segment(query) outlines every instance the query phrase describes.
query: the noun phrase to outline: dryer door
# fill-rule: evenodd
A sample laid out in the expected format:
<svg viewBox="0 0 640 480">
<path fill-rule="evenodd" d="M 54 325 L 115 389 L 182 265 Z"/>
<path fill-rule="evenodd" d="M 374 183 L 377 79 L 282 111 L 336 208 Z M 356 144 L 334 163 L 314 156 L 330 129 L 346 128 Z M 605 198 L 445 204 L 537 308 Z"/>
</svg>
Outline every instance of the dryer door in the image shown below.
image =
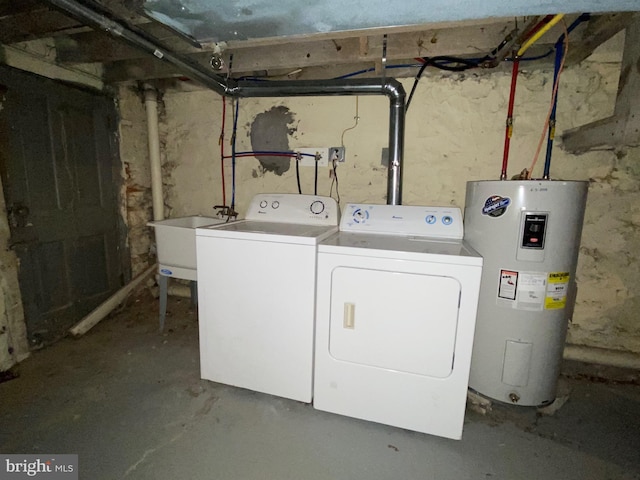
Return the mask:
<svg viewBox="0 0 640 480">
<path fill-rule="evenodd" d="M 459 302 L 461 287 L 459 282 L 452 277 L 348 267 L 338 267 L 333 270 L 331 288 L 331 310 L 329 352 L 336 360 L 427 376 L 441 378 L 449 376 L 453 368 L 455 340 L 458 320 Z"/>
</svg>

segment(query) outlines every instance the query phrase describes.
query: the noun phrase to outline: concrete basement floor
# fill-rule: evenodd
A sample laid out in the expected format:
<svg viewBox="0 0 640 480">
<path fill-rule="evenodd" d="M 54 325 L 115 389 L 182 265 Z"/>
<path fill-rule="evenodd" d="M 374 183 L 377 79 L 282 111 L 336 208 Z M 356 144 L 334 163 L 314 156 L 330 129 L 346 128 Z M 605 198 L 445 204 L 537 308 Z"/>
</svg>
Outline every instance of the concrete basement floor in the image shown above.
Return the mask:
<svg viewBox="0 0 640 480">
<path fill-rule="evenodd" d="M 170 298 L 166 334 L 157 334 L 157 302 L 145 292 L 80 339 L 69 338 L 36 353 L 18 367 L 19 378 L 0 384 L 0 453 L 78 453 L 81 479 L 311 479 L 541 479 L 640 479 L 640 387 L 635 373 L 630 381 L 604 382 L 573 375 L 565 378 L 572 391 L 569 401 L 553 416 L 540 416 L 535 409 L 498 405 L 486 417 L 468 410 L 463 441 L 453 441 L 317 411 L 308 405 L 200 380 L 197 320 L 186 299 Z"/>
</svg>

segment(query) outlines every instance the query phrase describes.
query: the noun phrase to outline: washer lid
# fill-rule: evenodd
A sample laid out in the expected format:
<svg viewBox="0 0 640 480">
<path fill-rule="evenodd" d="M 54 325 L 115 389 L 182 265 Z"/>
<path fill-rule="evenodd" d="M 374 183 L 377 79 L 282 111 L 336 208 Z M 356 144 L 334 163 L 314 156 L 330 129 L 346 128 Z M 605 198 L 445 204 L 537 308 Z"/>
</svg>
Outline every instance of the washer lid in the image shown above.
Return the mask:
<svg viewBox="0 0 640 480">
<path fill-rule="evenodd" d="M 344 232 L 337 232 L 319 243 L 318 248 L 318 253 L 328 253 L 404 259 L 418 261 L 429 261 L 441 263 L 451 263 L 482 266 L 482 257 L 463 240 L 446 240 L 415 236 L 394 236 L 382 234 L 368 234 Z"/>
<path fill-rule="evenodd" d="M 213 225 L 196 229 L 196 236 L 224 238 L 234 238 L 246 240 L 254 240 L 278 242 L 293 243 L 315 244 L 337 231 L 338 226 L 325 226 L 301 224 L 266 222 L 250 220 L 242 220 L 220 225 Z"/>
</svg>

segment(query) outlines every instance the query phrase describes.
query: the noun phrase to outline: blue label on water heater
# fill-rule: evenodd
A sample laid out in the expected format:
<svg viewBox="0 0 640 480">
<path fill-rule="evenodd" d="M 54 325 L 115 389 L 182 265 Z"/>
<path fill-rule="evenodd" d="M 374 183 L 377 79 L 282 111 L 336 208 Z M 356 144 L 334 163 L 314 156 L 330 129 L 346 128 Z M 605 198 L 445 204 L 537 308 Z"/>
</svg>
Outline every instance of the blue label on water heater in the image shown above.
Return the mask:
<svg viewBox="0 0 640 480">
<path fill-rule="evenodd" d="M 506 211 L 511 202 L 510 198 L 506 197 L 502 197 L 498 195 L 493 195 L 486 200 L 484 205 L 482 209 L 482 214 L 487 215 L 493 217 L 499 217 L 503 215 Z"/>
</svg>

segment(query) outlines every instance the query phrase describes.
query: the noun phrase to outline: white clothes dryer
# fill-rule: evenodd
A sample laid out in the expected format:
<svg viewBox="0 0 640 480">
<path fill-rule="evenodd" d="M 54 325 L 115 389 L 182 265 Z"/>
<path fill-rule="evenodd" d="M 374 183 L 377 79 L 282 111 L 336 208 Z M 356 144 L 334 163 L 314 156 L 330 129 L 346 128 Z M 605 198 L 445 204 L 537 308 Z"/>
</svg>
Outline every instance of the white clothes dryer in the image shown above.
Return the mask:
<svg viewBox="0 0 640 480">
<path fill-rule="evenodd" d="M 308 403 L 312 398 L 314 318 L 315 309 L 316 253 L 318 242 L 338 230 L 338 206 L 332 198 L 308 195 L 278 194 L 261 194 L 254 197 L 244 220 L 196 229 L 201 378 Z"/>
<path fill-rule="evenodd" d="M 318 249 L 314 407 L 321 410 L 458 440 L 462 433 L 482 265 L 482 257 L 464 242 L 462 216 L 459 208 L 349 204 L 343 213 L 339 232 L 320 242 Z"/>
</svg>

